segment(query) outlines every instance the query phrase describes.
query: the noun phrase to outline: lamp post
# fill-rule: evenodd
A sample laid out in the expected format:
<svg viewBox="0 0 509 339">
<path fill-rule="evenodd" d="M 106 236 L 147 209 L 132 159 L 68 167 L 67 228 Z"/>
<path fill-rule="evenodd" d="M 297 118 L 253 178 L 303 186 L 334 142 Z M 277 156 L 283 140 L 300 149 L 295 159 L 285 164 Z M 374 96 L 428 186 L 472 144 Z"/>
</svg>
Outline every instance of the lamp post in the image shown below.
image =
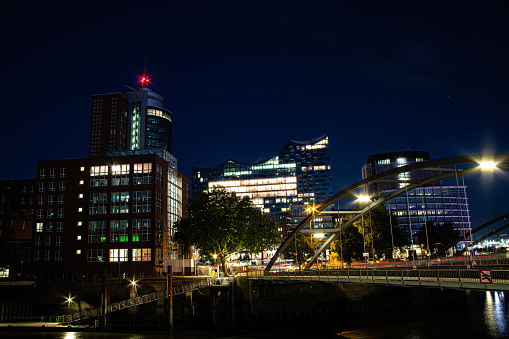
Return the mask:
<svg viewBox="0 0 509 339">
<path fill-rule="evenodd" d="M 365 266 L 367 270 L 367 261 L 368 259 L 366 255 L 365 233 L 364 226 L 364 215 L 362 215 L 361 220 L 362 227 L 363 243 L 363 256 L 365 259 Z M 369 203 L 371 199 L 370 198 L 370 197 L 366 195 L 362 195 L 357 197 L 357 200 L 360 202 L 366 203 L 367 202 Z M 371 225 L 371 221 L 370 219 L 370 223 Z"/>
<path fill-rule="evenodd" d="M 135 275 L 133 275 L 133 279 L 130 284 L 131 288 L 131 297 L 137 297 L 137 284 L 135 279 Z"/>
<path fill-rule="evenodd" d="M 310 232 L 313 228 L 312 225 L 313 219 L 314 221 L 314 216 L 315 208 L 314 203 L 312 207 L 308 207 L 306 210 L 309 215 L 310 211 L 312 214 L 312 219 L 310 221 Z M 315 254 L 317 249 L 316 247 L 316 243 L 315 245 Z M 316 227 L 316 222 L 315 225 Z M 318 264 L 317 267 L 318 269 Z"/>
<path fill-rule="evenodd" d="M 72 299 L 75 297 L 71 297 L 71 295 L 69 291 L 68 297 L 67 297 L 65 302 L 67 303 L 68 309 L 68 314 L 71 314 L 71 307 Z"/>
</svg>

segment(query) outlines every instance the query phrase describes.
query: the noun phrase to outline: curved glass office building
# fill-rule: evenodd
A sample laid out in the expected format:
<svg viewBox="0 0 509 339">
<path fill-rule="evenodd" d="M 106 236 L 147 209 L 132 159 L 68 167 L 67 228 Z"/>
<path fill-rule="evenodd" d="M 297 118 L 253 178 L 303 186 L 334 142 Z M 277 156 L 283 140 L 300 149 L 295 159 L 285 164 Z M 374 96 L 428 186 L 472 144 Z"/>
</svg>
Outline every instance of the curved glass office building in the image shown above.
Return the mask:
<svg viewBox="0 0 509 339">
<path fill-rule="evenodd" d="M 130 120 L 129 132 L 130 138 L 130 150 L 153 148 L 163 148 L 172 154 L 173 120 L 172 112 L 163 108 L 163 100 L 161 96 L 147 87 L 143 87 L 138 90 L 126 93 L 126 96 L 129 101 L 129 110 Z"/>
<path fill-rule="evenodd" d="M 213 167 L 205 168 L 193 167 L 193 192 L 204 191 L 216 186 L 221 186 L 242 196 L 249 196 L 257 207 L 261 208 L 264 213 L 288 212 L 289 206 L 297 204 L 318 204 L 333 194 L 329 144 L 327 134 L 316 139 L 309 141 L 300 141 L 288 140 L 280 150 L 269 159 L 261 158 L 253 163 L 242 163 L 229 159 L 222 163 Z"/>
</svg>

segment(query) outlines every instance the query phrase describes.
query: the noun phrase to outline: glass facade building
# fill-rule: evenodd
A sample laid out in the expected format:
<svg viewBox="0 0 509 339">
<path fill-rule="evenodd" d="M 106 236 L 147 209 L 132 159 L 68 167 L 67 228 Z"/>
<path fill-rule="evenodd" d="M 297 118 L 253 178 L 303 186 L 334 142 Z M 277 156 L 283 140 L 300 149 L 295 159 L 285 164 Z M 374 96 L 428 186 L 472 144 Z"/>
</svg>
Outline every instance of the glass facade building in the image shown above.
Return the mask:
<svg viewBox="0 0 509 339">
<path fill-rule="evenodd" d="M 399 228 L 403 230 L 410 240 L 410 230 L 415 241 L 415 236 L 418 231 L 424 228 L 425 223 L 429 221 L 440 224 L 447 222 L 452 223 L 454 228 L 462 234 L 468 234 L 471 228 L 469 205 L 465 185 L 446 185 L 439 181 L 430 185 L 410 190 L 406 193 L 389 200 L 385 205 L 396 219 Z M 362 170 L 363 179 L 388 170 L 413 163 L 430 160 L 429 152 L 420 151 L 405 151 L 401 152 L 380 153 L 368 156 L 367 161 Z M 396 176 L 387 178 L 383 181 L 366 186 L 365 191 L 367 195 L 388 194 L 393 191 L 408 185 L 405 181 L 420 181 L 439 174 L 435 171 L 418 170 L 399 174 Z"/>
<path fill-rule="evenodd" d="M 316 139 L 309 141 L 298 141 L 288 140 L 280 150 L 269 159 L 262 158 L 253 163 L 242 163 L 230 159 L 216 166 L 208 168 L 193 167 L 192 182 L 194 193 L 210 189 L 215 186 L 221 186 L 242 196 L 249 196 L 255 205 L 265 213 L 274 213 L 290 211 L 289 206 L 297 204 L 319 204 L 333 194 L 329 144 L 327 134 Z"/>
<path fill-rule="evenodd" d="M 129 102 L 129 134 L 130 138 L 129 143 L 129 149 L 133 150 L 140 149 L 163 148 L 172 153 L 173 124 L 173 116 L 171 112 L 163 108 L 163 100 L 161 96 L 147 87 L 143 87 L 138 90 L 126 93 L 126 97 Z"/>
</svg>

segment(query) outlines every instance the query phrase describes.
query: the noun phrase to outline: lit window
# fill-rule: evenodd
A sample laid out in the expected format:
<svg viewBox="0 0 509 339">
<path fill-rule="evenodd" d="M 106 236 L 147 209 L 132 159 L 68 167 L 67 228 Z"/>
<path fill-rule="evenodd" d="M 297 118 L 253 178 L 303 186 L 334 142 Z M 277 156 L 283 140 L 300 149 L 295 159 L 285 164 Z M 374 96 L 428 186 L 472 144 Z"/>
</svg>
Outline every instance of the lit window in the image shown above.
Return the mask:
<svg viewBox="0 0 509 339">
<path fill-rule="evenodd" d="M 76 255 L 81 255 L 81 250 L 77 249 L 79 250 L 76 250 Z"/>
<path fill-rule="evenodd" d="M 85 171 L 85 167 L 80 167 L 80 171 L 83 171 L 81 172 Z"/>
<path fill-rule="evenodd" d="M 44 226 L 44 224 L 42 223 L 36 223 L 36 232 L 43 232 Z"/>
<path fill-rule="evenodd" d="M 82 226 L 82 221 L 78 221 L 77 224 L 77 226 Z"/>
<path fill-rule="evenodd" d="M 79 185 L 83 185 L 84 184 L 84 180 L 80 180 L 79 183 Z"/>
<path fill-rule="evenodd" d="M 83 198 L 83 194 L 79 194 L 79 197 L 80 199 Z"/>
<path fill-rule="evenodd" d="M 81 235 L 78 235 L 77 238 L 78 241 L 81 240 Z"/>
<path fill-rule="evenodd" d="M 79 207 L 78 210 L 78 212 L 82 212 L 82 207 Z"/>
</svg>

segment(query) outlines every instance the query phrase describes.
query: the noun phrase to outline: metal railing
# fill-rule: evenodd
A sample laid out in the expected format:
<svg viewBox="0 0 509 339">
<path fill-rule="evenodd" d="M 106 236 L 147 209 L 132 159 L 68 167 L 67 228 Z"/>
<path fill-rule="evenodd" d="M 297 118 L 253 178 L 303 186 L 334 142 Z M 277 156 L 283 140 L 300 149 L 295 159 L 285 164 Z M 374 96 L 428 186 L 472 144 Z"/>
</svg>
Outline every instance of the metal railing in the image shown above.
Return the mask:
<svg viewBox="0 0 509 339">
<path fill-rule="evenodd" d="M 480 269 L 454 268 L 447 269 L 437 268 L 400 269 L 378 268 L 349 268 L 345 269 L 308 270 L 298 271 L 254 271 L 248 272 L 247 277 L 251 279 L 278 280 L 293 280 L 313 282 L 333 282 L 396 285 L 400 285 L 455 288 L 487 290 L 509 290 L 509 269 L 495 269 L 489 270 L 490 275 L 488 280 L 481 282 Z"/>
<path fill-rule="evenodd" d="M 158 300 L 167 298 L 169 295 L 166 289 L 148 294 L 109 304 L 106 308 L 106 313 L 110 313 L 116 311 L 140 305 Z M 68 323 L 80 321 L 89 318 L 102 316 L 101 307 L 92 309 L 67 315 L 59 316 L 57 318 L 57 322 L 62 323 Z M 183 284 L 173 287 L 173 295 L 181 294 L 202 288 L 210 287 L 212 283 L 210 278 L 203 279 Z"/>
</svg>

